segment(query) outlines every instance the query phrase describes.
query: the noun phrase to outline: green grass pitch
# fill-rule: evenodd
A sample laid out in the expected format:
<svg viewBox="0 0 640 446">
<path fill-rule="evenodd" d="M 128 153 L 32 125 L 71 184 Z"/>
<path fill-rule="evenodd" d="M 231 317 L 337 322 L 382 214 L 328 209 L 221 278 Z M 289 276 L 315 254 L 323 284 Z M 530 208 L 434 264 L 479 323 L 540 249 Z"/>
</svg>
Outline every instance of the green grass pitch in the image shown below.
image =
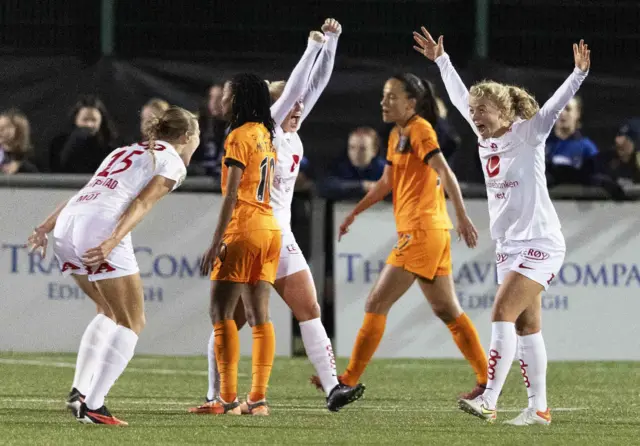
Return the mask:
<svg viewBox="0 0 640 446">
<path fill-rule="evenodd" d="M 548 390 L 553 419 L 552 426 L 510 427 L 498 423 L 513 416 L 526 405 L 527 395 L 515 362 L 500 401 L 498 422 L 491 426 L 456 409 L 456 395 L 471 388 L 474 381 L 472 372 L 463 360 L 374 360 L 362 380 L 368 387 L 363 399 L 334 414 L 324 409 L 324 397 L 307 383 L 313 367 L 303 358 L 276 358 L 268 396 L 272 410 L 271 417 L 190 415 L 186 412 L 189 407 L 203 400 L 207 384 L 205 357 L 135 357 L 106 400 L 111 413 L 131 423 L 128 427 L 87 426 L 77 423 L 63 405 L 73 376 L 74 354 L 42 354 L 0 353 L 0 445 L 71 444 L 123 445 L 246 444 L 298 444 L 489 445 L 509 444 L 518 445 L 623 445 L 640 444 L 640 363 L 618 362 L 553 362 L 549 364 Z M 251 368 L 249 358 L 243 358 L 240 369 L 240 390 L 247 393 Z M 339 371 L 345 367 L 345 360 L 338 359 Z"/>
</svg>

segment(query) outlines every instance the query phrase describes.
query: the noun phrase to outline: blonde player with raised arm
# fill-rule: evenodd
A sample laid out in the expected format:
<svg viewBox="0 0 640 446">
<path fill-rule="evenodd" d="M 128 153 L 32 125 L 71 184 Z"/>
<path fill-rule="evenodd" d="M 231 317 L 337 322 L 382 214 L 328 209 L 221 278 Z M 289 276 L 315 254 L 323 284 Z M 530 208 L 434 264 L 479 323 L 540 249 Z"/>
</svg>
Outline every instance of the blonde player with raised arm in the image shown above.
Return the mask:
<svg viewBox="0 0 640 446">
<path fill-rule="evenodd" d="M 442 35 L 436 42 L 423 26 L 421 34 L 415 32 L 416 50 L 437 64 L 451 101 L 469 123 L 478 137 L 478 144 L 487 190 L 491 237 L 496 241 L 498 288 L 492 312 L 492 333 L 488 361 L 488 382 L 485 392 L 476 398 L 459 400 L 460 409 L 491 422 L 495 421 L 498 398 L 515 356 L 519 359 L 529 399 L 528 408 L 508 423 L 513 425 L 550 424 L 551 416 L 547 403 L 546 388 L 547 355 L 541 332 L 541 292 L 547 289 L 562 265 L 566 250 L 559 220 L 548 193 L 545 174 L 545 142 L 559 115 L 579 89 L 590 69 L 590 51 L 583 41 L 573 45 L 574 71 L 541 109 L 534 98 L 521 88 L 489 81 L 474 84 L 468 92 L 444 50 Z"/>
<path fill-rule="evenodd" d="M 75 374 L 67 405 L 81 422 L 93 424 L 124 425 L 128 424 L 111 415 L 105 405 L 105 397 L 133 356 L 139 335 L 145 324 L 143 290 L 138 265 L 135 257 L 130 233 L 160 199 L 178 187 L 186 175 L 186 166 L 200 141 L 198 122 L 194 115 L 179 107 L 171 107 L 159 117 L 151 120 L 145 132 L 149 141 L 116 149 L 102 163 L 88 184 L 67 202 L 60 206 L 33 232 L 28 241 L 32 250 L 39 248 L 46 254 L 47 234 L 53 230 L 54 252 L 64 275 L 71 275 L 77 284 L 98 306 L 98 315 L 89 323 L 82 337 L 77 358 Z"/>
</svg>

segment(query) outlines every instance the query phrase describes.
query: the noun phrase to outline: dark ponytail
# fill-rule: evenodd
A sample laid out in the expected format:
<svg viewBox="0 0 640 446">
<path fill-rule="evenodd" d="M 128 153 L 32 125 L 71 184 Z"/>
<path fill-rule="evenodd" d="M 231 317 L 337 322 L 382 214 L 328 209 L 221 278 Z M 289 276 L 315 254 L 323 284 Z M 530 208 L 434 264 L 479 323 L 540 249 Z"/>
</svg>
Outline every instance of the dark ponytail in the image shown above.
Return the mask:
<svg viewBox="0 0 640 446">
<path fill-rule="evenodd" d="M 426 80 L 422 80 L 418 77 L 411 73 L 403 73 L 392 76 L 392 78 L 402 82 L 409 98 L 416 98 L 416 113 L 422 117 L 435 127 L 438 118 L 437 105 L 435 93 L 432 83 Z"/>
</svg>

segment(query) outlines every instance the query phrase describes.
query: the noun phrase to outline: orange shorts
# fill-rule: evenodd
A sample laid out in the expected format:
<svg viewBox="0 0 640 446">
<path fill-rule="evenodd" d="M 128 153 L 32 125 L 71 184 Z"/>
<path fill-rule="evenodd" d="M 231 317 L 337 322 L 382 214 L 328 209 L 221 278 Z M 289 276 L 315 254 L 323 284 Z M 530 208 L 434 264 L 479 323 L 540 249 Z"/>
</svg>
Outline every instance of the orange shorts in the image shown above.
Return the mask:
<svg viewBox="0 0 640 446">
<path fill-rule="evenodd" d="M 223 237 L 221 253 L 216 260 L 211 276 L 211 280 L 222 280 L 240 283 L 247 283 L 254 284 L 258 281 L 264 281 L 274 284 L 279 260 L 281 244 L 281 232 L 277 230 L 256 230 L 250 232 L 227 234 Z"/>
<path fill-rule="evenodd" d="M 398 241 L 386 261 L 387 264 L 399 267 L 420 277 L 431 280 L 436 276 L 443 276 L 452 274 L 450 244 L 452 240 L 448 229 L 432 229 L 430 230 L 420 230 L 398 233 Z"/>
</svg>

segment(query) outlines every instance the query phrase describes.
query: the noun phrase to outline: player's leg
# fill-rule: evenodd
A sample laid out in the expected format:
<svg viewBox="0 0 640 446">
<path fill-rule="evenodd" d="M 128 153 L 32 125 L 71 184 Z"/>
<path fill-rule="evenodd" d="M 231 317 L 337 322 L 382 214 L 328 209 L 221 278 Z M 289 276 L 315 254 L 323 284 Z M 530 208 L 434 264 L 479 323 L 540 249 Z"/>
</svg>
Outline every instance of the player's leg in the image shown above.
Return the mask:
<svg viewBox="0 0 640 446">
<path fill-rule="evenodd" d="M 365 304 L 365 317 L 356 339 L 349 362 L 345 372 L 340 378 L 341 382 L 349 386 L 356 386 L 366 367 L 375 353 L 384 333 L 387 315 L 393 305 L 409 288 L 415 280 L 415 276 L 398 266 L 387 264 L 382 270 L 378 279 Z"/>
<path fill-rule="evenodd" d="M 517 355 L 521 371 L 528 396 L 528 407 L 515 418 L 505 423 L 513 425 L 550 424 L 551 416 L 547 403 L 546 386 L 547 356 L 545 346 L 541 331 L 541 295 L 538 295 L 535 300 L 516 320 L 516 331 L 518 338 L 518 351 Z"/>
<path fill-rule="evenodd" d="M 463 311 L 456 296 L 452 276 L 448 274 L 436 276 L 432 282 L 420 277 L 418 282 L 423 293 L 429 302 L 434 313 L 444 322 L 451 333 L 454 341 L 465 358 L 470 364 L 476 375 L 476 387 L 469 393 L 461 396 L 464 398 L 471 399 L 483 393 L 486 387 L 487 379 L 487 358 L 476 329 L 472 321 Z"/>
<path fill-rule="evenodd" d="M 320 383 L 327 396 L 327 407 L 332 411 L 337 411 L 344 406 L 358 399 L 363 395 L 364 388 L 361 384 L 351 387 L 338 382 L 334 355 L 332 345 L 320 317 L 320 310 L 317 300 L 316 291 L 311 274 L 301 254 L 305 267 L 292 274 L 276 279 L 274 287 L 278 293 L 293 312 L 295 318 L 299 321 L 302 338 L 305 350 L 318 375 L 311 379 Z M 298 269 L 289 258 L 288 267 L 292 269 Z M 283 266 L 283 259 L 281 254 L 279 269 Z"/>
<path fill-rule="evenodd" d="M 472 400 L 460 399 L 459 404 L 462 410 L 491 422 L 496 419 L 496 410 L 497 402 L 503 386 L 516 354 L 517 340 L 515 328 L 515 323 L 518 318 L 527 308 L 533 304 L 544 287 L 539 283 L 515 271 L 509 271 L 504 279 L 497 292 L 492 313 L 492 331 L 488 362 L 488 378 L 487 387 L 483 394 Z"/>
<path fill-rule="evenodd" d="M 138 272 L 127 276 L 99 279 L 95 282 L 97 287 L 113 314 L 117 326 L 106 341 L 100 352 L 96 369 L 84 402 L 81 409 L 79 420 L 86 423 L 103 424 L 127 424 L 111 416 L 104 404 L 105 398 L 111 388 L 124 371 L 134 354 L 139 335 L 145 325 L 144 306 L 144 296 L 141 279 Z"/>
<path fill-rule="evenodd" d="M 103 345 L 116 327 L 112 311 L 94 283 L 88 280 L 87 275 L 73 274 L 73 278 L 82 291 L 97 305 L 97 314 L 87 326 L 82 336 L 77 356 L 72 388 L 67 401 L 67 406 L 73 413 L 77 417 L 81 405 L 88 391 L 91 380 L 98 362 L 98 358 Z"/>
<path fill-rule="evenodd" d="M 254 415 L 270 415 L 266 400 L 266 394 L 275 355 L 275 331 L 269 316 L 269 297 L 272 283 L 260 280 L 247 286 L 248 291 L 242 297 L 249 324 L 252 328 L 252 378 L 251 389 L 246 401 L 241 406 L 242 413 Z"/>
<path fill-rule="evenodd" d="M 219 374 L 220 400 L 213 403 L 213 413 L 239 415 L 240 413 L 239 403 L 237 399 L 237 381 L 238 365 L 240 357 L 240 344 L 238 330 L 234 317 L 235 312 L 242 295 L 247 293 L 246 284 L 227 280 L 211 280 L 211 301 L 210 314 L 214 329 L 214 343 L 215 357 Z M 227 273 L 214 270 L 212 277 L 219 276 L 228 276 Z M 227 266 L 232 269 L 232 264 Z"/>
<path fill-rule="evenodd" d="M 247 287 L 247 293 L 242 296 L 248 323 L 252 328 L 253 337 L 252 354 L 252 381 L 251 390 L 246 401 L 241 408 L 243 413 L 261 416 L 269 415 L 270 411 L 266 399 L 266 394 L 275 355 L 275 331 L 269 316 L 269 300 L 271 288 L 275 281 L 278 267 L 281 247 L 281 231 L 262 230 L 251 233 L 248 244 L 256 249 L 256 254 L 250 269 L 250 281 Z"/>
<path fill-rule="evenodd" d="M 208 376 L 209 384 L 205 403 L 199 406 L 190 408 L 188 412 L 196 414 L 210 414 L 215 413 L 215 404 L 220 398 L 220 376 L 215 355 L 215 330 L 212 330 L 211 335 L 209 339 L 207 352 L 208 362 Z M 240 301 L 236 306 L 234 318 L 238 332 L 246 323 L 246 318 L 243 305 Z"/>
<path fill-rule="evenodd" d="M 302 340 L 308 357 L 316 370 L 318 383 L 327 396 L 339 385 L 338 381 L 332 345 L 321 320 L 320 308 L 317 301 L 316 289 L 307 263 L 292 233 L 283 233 L 282 238 L 282 244 L 274 288 L 291 310 L 294 316 L 299 323 Z"/>
</svg>

